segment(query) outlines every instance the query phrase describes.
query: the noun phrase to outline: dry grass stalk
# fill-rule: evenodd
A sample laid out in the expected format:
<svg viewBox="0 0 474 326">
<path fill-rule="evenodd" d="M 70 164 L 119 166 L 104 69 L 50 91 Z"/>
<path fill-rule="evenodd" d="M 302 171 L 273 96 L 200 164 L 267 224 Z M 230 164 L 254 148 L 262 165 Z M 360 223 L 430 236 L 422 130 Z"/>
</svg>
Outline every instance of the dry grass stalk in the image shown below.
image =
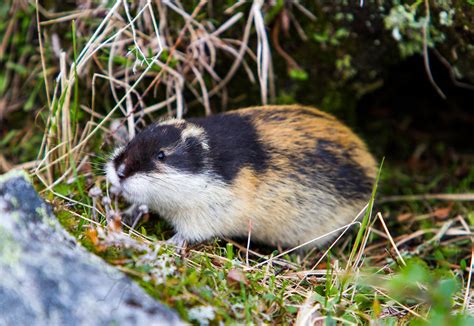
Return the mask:
<svg viewBox="0 0 474 326">
<path fill-rule="evenodd" d="M 404 265 L 406 265 L 405 261 L 399 251 L 384 221 L 381 213 L 379 211 L 376 216 L 377 216 L 380 221 L 389 240 L 397 254 L 400 260 L 403 264 Z"/>
<path fill-rule="evenodd" d="M 474 201 L 474 193 L 465 193 L 461 194 L 429 194 L 411 195 L 407 195 L 387 196 L 380 199 L 378 203 L 398 202 L 401 201 L 422 201 L 431 200 L 454 201 Z"/>
</svg>

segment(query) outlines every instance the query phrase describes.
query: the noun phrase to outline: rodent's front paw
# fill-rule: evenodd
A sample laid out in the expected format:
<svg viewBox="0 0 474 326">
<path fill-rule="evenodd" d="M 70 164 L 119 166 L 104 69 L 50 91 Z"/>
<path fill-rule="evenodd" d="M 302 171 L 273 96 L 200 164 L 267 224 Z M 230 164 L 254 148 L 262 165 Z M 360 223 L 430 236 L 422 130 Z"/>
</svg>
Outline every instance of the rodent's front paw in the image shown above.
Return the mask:
<svg viewBox="0 0 474 326">
<path fill-rule="evenodd" d="M 166 244 L 176 247 L 176 251 L 179 252 L 183 251 L 187 246 L 187 240 L 181 234 L 177 233 L 175 235 L 166 241 Z"/>
<path fill-rule="evenodd" d="M 131 221 L 138 215 L 139 211 L 139 205 L 137 204 L 131 204 L 130 206 L 126 208 L 123 212 L 124 217 L 125 216 Z"/>
</svg>

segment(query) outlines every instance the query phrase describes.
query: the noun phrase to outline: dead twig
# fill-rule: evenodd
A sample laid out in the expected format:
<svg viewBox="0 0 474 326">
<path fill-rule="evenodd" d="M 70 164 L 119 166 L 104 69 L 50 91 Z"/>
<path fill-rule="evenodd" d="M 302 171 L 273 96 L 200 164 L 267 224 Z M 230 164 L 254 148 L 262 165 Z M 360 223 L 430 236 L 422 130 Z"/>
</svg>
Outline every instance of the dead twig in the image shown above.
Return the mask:
<svg viewBox="0 0 474 326">
<path fill-rule="evenodd" d="M 381 204 L 386 203 L 406 201 L 423 201 L 430 200 L 453 201 L 474 201 L 474 193 L 465 193 L 461 194 L 431 194 L 409 195 L 403 195 L 387 196 L 382 198 L 377 202 Z"/>
</svg>

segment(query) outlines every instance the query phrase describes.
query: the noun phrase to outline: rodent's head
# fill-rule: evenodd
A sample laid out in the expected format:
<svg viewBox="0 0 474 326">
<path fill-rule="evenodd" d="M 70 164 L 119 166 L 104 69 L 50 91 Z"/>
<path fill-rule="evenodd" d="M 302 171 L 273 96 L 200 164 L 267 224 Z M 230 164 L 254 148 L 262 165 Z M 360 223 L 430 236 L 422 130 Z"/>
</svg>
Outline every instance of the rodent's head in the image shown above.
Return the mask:
<svg viewBox="0 0 474 326">
<path fill-rule="evenodd" d="M 182 195 L 176 194 L 186 185 L 189 178 L 206 172 L 207 166 L 209 149 L 205 132 L 202 128 L 182 120 L 172 120 L 167 122 L 152 124 L 136 135 L 126 146 L 116 149 L 106 167 L 107 178 L 111 184 L 119 188 L 127 200 L 135 203 L 146 204 L 153 208 L 154 204 L 161 205 L 163 201 L 168 201 Z"/>
</svg>

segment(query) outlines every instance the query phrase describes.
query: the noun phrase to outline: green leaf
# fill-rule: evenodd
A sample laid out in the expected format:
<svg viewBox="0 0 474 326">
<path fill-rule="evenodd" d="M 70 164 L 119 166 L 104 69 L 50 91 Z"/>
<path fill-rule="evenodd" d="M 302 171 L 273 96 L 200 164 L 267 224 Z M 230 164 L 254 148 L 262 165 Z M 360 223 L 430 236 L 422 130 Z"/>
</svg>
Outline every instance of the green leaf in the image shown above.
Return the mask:
<svg viewBox="0 0 474 326">
<path fill-rule="evenodd" d="M 228 260 L 232 260 L 234 257 L 233 245 L 231 243 L 227 243 L 226 246 L 226 250 L 227 258 Z"/>
<path fill-rule="evenodd" d="M 461 270 L 465 271 L 467 266 L 466 260 L 464 259 L 463 258 L 460 262 L 460 266 Z"/>
<path fill-rule="evenodd" d="M 263 298 L 266 300 L 270 301 L 274 301 L 276 297 L 275 295 L 268 293 L 267 293 L 263 295 Z"/>
<path fill-rule="evenodd" d="M 28 72 L 28 69 L 24 66 L 10 61 L 6 63 L 6 68 L 14 71 L 20 75 L 22 76 L 26 76 Z"/>
<path fill-rule="evenodd" d="M 329 35 L 327 31 L 325 31 L 321 33 L 315 33 L 313 34 L 313 38 L 314 38 L 316 42 L 320 43 L 324 43 L 328 41 L 329 39 Z"/>
<path fill-rule="evenodd" d="M 0 94 L 3 94 L 8 85 L 8 80 L 6 74 L 1 74 L 0 77 Z"/>
<path fill-rule="evenodd" d="M 290 78 L 294 79 L 295 80 L 301 80 L 303 81 L 308 79 L 308 75 L 304 70 L 300 69 L 291 69 L 289 73 Z"/>
<path fill-rule="evenodd" d="M 299 310 L 295 307 L 293 306 L 287 306 L 286 308 L 287 312 L 291 313 L 295 313 Z"/>
</svg>

